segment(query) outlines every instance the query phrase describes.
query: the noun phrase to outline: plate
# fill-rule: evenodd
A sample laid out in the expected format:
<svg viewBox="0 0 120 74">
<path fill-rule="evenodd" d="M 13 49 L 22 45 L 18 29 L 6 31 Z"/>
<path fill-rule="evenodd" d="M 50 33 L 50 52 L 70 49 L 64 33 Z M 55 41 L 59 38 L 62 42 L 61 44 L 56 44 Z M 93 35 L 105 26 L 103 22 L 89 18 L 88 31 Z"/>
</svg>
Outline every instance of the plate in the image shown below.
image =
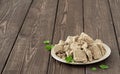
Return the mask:
<svg viewBox="0 0 120 74">
<path fill-rule="evenodd" d="M 55 53 L 54 49 L 52 50 L 51 51 L 51 56 L 56 60 L 63 63 L 75 65 L 84 65 L 96 63 L 104 60 L 110 56 L 111 52 L 111 50 L 109 46 L 103 43 L 103 45 L 106 51 L 105 55 L 101 58 L 100 59 L 89 62 L 85 63 L 76 63 L 74 62 L 68 63 L 64 60 L 58 57 Z"/>
</svg>

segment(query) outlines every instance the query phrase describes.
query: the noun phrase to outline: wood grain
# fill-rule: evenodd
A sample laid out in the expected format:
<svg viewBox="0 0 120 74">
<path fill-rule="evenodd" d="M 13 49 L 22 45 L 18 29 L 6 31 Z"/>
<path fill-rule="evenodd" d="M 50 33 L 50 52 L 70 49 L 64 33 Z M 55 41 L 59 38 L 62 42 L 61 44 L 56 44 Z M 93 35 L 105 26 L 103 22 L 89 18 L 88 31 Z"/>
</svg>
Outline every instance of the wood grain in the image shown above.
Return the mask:
<svg viewBox="0 0 120 74">
<path fill-rule="evenodd" d="M 87 66 L 86 73 L 87 74 L 102 74 L 100 73 L 105 74 L 118 74 L 120 71 L 120 59 L 119 55 L 118 48 L 117 44 L 114 30 L 113 26 L 113 22 L 112 21 L 110 12 L 108 2 L 107 0 L 84 0 L 84 18 L 85 28 L 85 32 L 91 36 L 95 39 L 97 38 L 101 39 L 108 45 L 109 45 L 112 51 L 112 52 L 109 58 L 102 62 L 95 64 Z M 105 70 L 102 70 L 97 67 L 101 64 L 105 64 L 109 65 L 109 69 Z M 95 67 L 94 66 L 98 68 L 98 70 L 96 71 L 91 71 L 91 67 Z"/>
<path fill-rule="evenodd" d="M 115 29 L 117 35 L 117 39 L 119 44 L 119 48 L 120 48 L 120 0 L 109 0 L 111 11 L 112 16 Z M 119 50 L 120 50 L 120 49 L 119 49 Z"/>
<path fill-rule="evenodd" d="M 45 40 L 50 40 L 52 39 L 52 35 L 54 23 L 56 10 L 57 4 L 57 0 L 34 0 L 29 11 L 28 16 L 27 16 L 22 28 L 19 35 L 14 47 L 7 64 L 4 70 L 3 74 L 46 74 L 48 63 L 49 56 L 49 52 L 46 50 L 45 50 L 43 42 Z"/>
<path fill-rule="evenodd" d="M 83 22 L 82 7 L 82 0 L 59 0 L 58 10 L 56 22 L 55 27 L 53 41 L 54 45 L 55 43 L 59 43 L 57 42 L 62 39 L 63 40 L 65 40 L 67 36 L 72 35 L 79 35 L 83 30 Z M 51 57 L 50 58 L 48 73 L 49 74 L 84 74 L 84 66 L 76 66 L 64 64 L 57 61 Z"/>
<path fill-rule="evenodd" d="M 119 65 L 120 59 L 119 51 L 120 45 L 120 20 L 119 22 L 120 16 L 120 0 L 0 0 L 0 70 L 1 74 L 102 74 L 119 74 L 120 70 L 120 63 Z M 97 38 L 101 39 L 105 43 L 111 47 L 112 53 L 109 58 L 99 63 L 94 64 L 85 66 L 77 66 L 64 64 L 57 61 L 51 57 L 49 51 L 45 50 L 43 42 L 45 40 L 51 40 L 53 44 L 57 44 L 60 39 L 65 40 L 67 36 L 72 35 L 78 35 L 83 31 L 95 39 Z M 105 64 L 109 65 L 109 69 L 103 70 L 99 69 L 98 66 L 101 64 Z M 96 66 L 98 71 L 92 71 L 91 68 Z"/>
<path fill-rule="evenodd" d="M 3 69 L 7 59 L 11 50 L 12 50 L 12 46 L 13 46 L 16 39 L 18 33 L 21 27 L 24 20 L 26 14 L 31 2 L 31 0 L 0 0 L 0 74 L 2 70 Z"/>
</svg>

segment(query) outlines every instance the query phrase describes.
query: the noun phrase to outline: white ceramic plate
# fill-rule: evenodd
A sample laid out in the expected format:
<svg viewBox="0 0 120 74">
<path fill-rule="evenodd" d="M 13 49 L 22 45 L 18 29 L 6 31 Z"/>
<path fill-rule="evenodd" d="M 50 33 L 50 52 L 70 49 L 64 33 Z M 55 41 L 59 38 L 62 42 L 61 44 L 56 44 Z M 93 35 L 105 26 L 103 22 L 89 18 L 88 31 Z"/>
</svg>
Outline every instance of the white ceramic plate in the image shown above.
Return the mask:
<svg viewBox="0 0 120 74">
<path fill-rule="evenodd" d="M 60 58 L 55 54 L 54 50 L 55 49 L 51 50 L 51 56 L 58 61 L 62 62 L 63 63 L 76 65 L 83 65 L 96 63 L 104 60 L 110 56 L 111 52 L 111 51 L 110 47 L 105 44 L 103 44 L 104 47 L 106 51 L 106 54 L 101 58 L 97 60 L 91 61 L 93 62 L 83 63 L 76 63 L 74 62 L 68 63 L 64 60 Z"/>
</svg>

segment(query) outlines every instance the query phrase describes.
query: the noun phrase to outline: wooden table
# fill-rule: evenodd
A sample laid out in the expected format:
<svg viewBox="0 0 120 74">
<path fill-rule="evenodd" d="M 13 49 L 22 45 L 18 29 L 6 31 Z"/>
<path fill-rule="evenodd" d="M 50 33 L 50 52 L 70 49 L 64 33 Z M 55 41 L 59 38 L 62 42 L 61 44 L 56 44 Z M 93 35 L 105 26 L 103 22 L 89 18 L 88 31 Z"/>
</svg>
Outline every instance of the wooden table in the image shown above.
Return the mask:
<svg viewBox="0 0 120 74">
<path fill-rule="evenodd" d="M 119 53 L 120 49 L 120 0 L 0 0 L 0 73 L 3 74 L 119 74 L 120 72 L 120 57 Z M 49 51 L 45 50 L 43 42 L 45 40 L 51 40 L 52 44 L 58 43 L 59 39 L 65 40 L 67 36 L 80 34 L 81 32 L 85 32 L 91 36 L 95 39 L 97 38 L 102 39 L 105 43 L 111 47 L 112 53 L 110 57 L 104 61 L 91 65 L 80 66 L 76 66 L 64 64 L 54 60 L 50 55 Z M 102 70 L 98 68 L 99 64 L 105 64 L 109 65 L 109 69 L 106 70 Z M 93 71 L 92 72 L 91 67 L 97 67 L 97 71 Z"/>
</svg>

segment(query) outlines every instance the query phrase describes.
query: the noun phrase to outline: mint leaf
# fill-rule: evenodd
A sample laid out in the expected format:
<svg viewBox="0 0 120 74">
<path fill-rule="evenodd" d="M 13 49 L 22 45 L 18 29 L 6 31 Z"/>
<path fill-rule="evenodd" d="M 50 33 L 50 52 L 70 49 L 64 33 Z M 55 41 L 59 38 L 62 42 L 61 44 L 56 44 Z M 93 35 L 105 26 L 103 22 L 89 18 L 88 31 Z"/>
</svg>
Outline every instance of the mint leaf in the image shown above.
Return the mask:
<svg viewBox="0 0 120 74">
<path fill-rule="evenodd" d="M 108 69 L 110 67 L 108 65 L 102 64 L 98 66 L 102 69 Z"/>
<path fill-rule="evenodd" d="M 45 47 L 48 51 L 52 51 L 50 50 L 55 46 L 51 45 L 46 45 Z"/>
<path fill-rule="evenodd" d="M 96 71 L 98 69 L 96 67 L 92 67 L 91 70 Z"/>
<path fill-rule="evenodd" d="M 51 45 L 51 49 L 55 46 Z"/>
<path fill-rule="evenodd" d="M 48 40 L 46 40 L 42 43 L 46 44 L 50 44 L 50 41 Z"/>
<path fill-rule="evenodd" d="M 73 61 L 73 57 L 71 56 L 69 56 L 65 58 L 66 62 L 69 63 Z"/>
</svg>

